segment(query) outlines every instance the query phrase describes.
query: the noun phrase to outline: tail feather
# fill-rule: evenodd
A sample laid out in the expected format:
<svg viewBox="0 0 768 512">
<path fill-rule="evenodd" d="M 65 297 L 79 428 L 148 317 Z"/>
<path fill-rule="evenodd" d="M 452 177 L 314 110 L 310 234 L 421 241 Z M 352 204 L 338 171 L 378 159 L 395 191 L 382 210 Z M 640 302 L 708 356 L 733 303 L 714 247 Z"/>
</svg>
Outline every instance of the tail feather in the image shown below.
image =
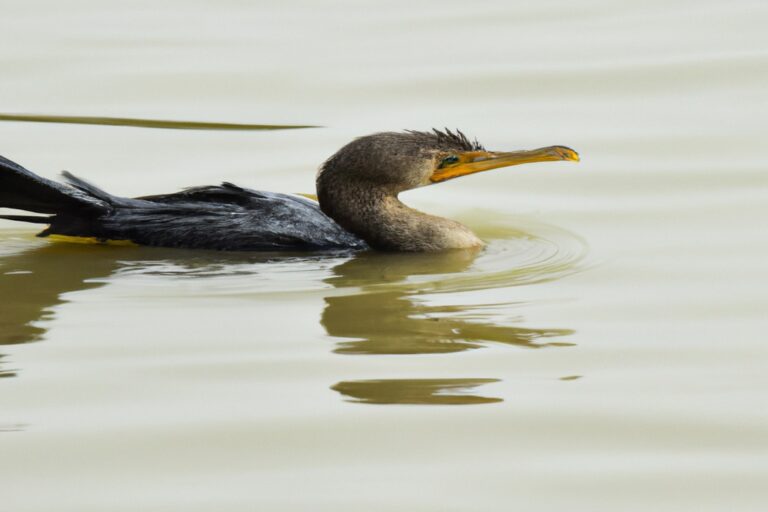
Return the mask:
<svg viewBox="0 0 768 512">
<path fill-rule="evenodd" d="M 119 202 L 120 198 L 114 196 L 92 184 L 74 175 L 67 171 L 63 171 L 62 175 L 69 185 L 93 198 L 103 201 L 110 204 L 112 203 Z"/>
<path fill-rule="evenodd" d="M 0 208 L 9 208 L 45 214 L 56 214 L 73 212 L 85 209 L 107 210 L 109 206 L 103 199 L 93 196 L 86 191 L 38 176 L 12 161 L 0 156 Z M 30 222 L 29 217 L 22 219 L 12 219 Z"/>
</svg>

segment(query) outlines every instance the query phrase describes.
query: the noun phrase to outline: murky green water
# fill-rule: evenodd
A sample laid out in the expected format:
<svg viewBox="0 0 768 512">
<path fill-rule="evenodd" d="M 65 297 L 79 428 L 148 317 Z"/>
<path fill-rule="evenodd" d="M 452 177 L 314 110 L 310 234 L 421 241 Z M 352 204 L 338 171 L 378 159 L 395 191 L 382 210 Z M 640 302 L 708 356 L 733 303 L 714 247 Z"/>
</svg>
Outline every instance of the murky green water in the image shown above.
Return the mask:
<svg viewBox="0 0 768 512">
<path fill-rule="evenodd" d="M 0 474 L 3 508 L 16 511 L 411 510 L 760 511 L 768 497 L 768 425 L 766 361 L 768 354 L 768 171 L 763 147 L 768 127 L 768 8 L 764 2 L 455 2 L 395 2 L 365 6 L 343 2 L 109 3 L 90 1 L 29 3 L 6 1 L 0 21 L 1 112 L 325 126 L 317 129 L 270 132 L 171 131 L 124 127 L 0 123 L 0 153 L 48 177 L 65 168 L 119 194 L 142 195 L 225 180 L 271 191 L 312 192 L 315 167 L 352 137 L 381 130 L 457 126 L 495 150 L 567 144 L 582 153 L 580 165 L 540 164 L 491 172 L 407 193 L 403 200 L 419 209 L 465 222 L 490 243 L 483 251 L 432 255 L 367 254 L 346 256 L 240 254 L 49 244 L 24 225 L 0 222 Z"/>
</svg>

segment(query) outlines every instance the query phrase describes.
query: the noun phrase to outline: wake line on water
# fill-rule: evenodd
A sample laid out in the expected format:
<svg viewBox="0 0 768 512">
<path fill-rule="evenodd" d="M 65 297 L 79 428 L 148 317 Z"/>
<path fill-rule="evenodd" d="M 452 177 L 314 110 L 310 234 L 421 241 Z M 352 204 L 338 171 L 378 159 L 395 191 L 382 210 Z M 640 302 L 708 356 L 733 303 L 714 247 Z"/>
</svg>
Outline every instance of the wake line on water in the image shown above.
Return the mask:
<svg viewBox="0 0 768 512">
<path fill-rule="evenodd" d="M 193 130 L 244 131 L 260 131 L 317 128 L 321 126 L 313 125 L 250 124 L 238 123 L 186 121 L 114 117 L 46 115 L 40 114 L 8 114 L 0 113 L 0 121 L 11 122 L 23 122 L 113 126 L 134 127 L 160 129 Z"/>
</svg>

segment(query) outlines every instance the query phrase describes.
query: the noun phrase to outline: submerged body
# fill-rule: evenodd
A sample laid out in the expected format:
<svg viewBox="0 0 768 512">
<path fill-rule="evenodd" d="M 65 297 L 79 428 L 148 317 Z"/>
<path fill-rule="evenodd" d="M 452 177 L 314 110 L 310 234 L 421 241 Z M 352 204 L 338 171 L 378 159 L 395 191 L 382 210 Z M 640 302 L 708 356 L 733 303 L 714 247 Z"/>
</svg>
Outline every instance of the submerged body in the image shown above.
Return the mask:
<svg viewBox="0 0 768 512">
<path fill-rule="evenodd" d="M 489 153 L 459 133 L 433 131 L 377 134 L 357 139 L 340 150 L 322 166 L 317 178 L 318 203 L 299 196 L 253 190 L 226 183 L 219 186 L 198 187 L 171 194 L 131 198 L 114 196 L 68 173 L 63 173 L 67 183 L 58 183 L 38 176 L 9 160 L 0 156 L 0 206 L 38 213 L 46 216 L 4 215 L 0 218 L 50 225 L 38 236 L 73 237 L 98 241 L 119 241 L 138 245 L 238 251 L 333 250 L 363 250 L 369 248 L 400 251 L 434 251 L 475 246 L 483 244 L 468 228 L 457 222 L 416 211 L 401 203 L 396 196 L 402 191 L 497 167 L 542 160 L 578 160 L 574 151 L 561 147 L 542 148 L 533 152 Z"/>
</svg>

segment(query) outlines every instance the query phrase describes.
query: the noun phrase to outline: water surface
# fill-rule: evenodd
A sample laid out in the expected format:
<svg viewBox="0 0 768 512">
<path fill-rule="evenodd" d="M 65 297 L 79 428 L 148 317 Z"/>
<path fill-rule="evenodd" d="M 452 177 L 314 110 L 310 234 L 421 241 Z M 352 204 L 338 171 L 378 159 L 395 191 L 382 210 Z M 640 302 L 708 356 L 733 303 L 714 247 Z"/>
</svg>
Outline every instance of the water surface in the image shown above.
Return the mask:
<svg viewBox="0 0 768 512">
<path fill-rule="evenodd" d="M 768 177 L 763 149 L 768 117 L 768 9 L 763 2 L 504 2 L 395 2 L 362 8 L 346 2 L 220 3 L 141 2 L 119 5 L 88 0 L 34 3 L 9 1 L 0 20 L 1 111 L 53 115 L 325 126 L 311 130 L 233 132 L 0 122 L 0 153 L 50 178 L 64 168 L 120 195 L 145 195 L 226 180 L 257 189 L 311 193 L 316 166 L 351 138 L 374 131 L 457 126 L 492 149 L 509 150 L 567 143 L 583 155 L 580 165 L 549 163 L 500 170 L 406 193 L 408 205 L 465 222 L 489 243 L 485 249 L 436 255 L 348 254 L 247 254 L 54 244 L 34 237 L 34 227 L 0 222 L 0 475 L 5 506 L 21 511 L 419 510 L 762 511 L 768 474 L 767 345 Z"/>
</svg>

